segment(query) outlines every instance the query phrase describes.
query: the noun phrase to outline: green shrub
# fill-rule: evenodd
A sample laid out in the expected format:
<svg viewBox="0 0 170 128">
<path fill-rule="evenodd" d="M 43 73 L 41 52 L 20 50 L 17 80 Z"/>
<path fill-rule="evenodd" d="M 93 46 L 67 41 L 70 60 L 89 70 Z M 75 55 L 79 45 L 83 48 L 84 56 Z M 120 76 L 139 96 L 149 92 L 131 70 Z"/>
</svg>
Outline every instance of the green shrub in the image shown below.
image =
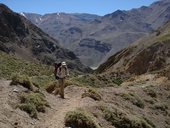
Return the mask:
<svg viewBox="0 0 170 128">
<path fill-rule="evenodd" d="M 79 85 L 85 86 L 98 87 L 107 87 L 105 86 L 109 87 L 113 86 L 120 85 L 123 83 L 123 80 L 120 78 L 113 77 L 108 75 L 101 75 L 92 74 L 88 75 L 84 75 L 72 78 L 72 80 L 70 80 L 78 84 Z"/>
<path fill-rule="evenodd" d="M 28 90 L 33 90 L 33 85 L 31 80 L 28 76 L 16 74 L 15 73 L 12 77 L 11 85 L 15 85 L 19 84 L 26 88 L 30 89 Z"/>
<path fill-rule="evenodd" d="M 150 125 L 154 128 L 156 128 L 155 124 L 150 120 L 148 118 L 144 117 L 142 118 Z"/>
<path fill-rule="evenodd" d="M 132 115 L 128 115 L 126 114 L 122 111 L 118 109 L 114 108 L 110 108 L 103 106 L 99 108 L 102 110 L 102 111 L 104 115 L 104 118 L 108 121 L 112 123 L 112 125 L 116 127 L 117 128 L 152 128 L 152 126 L 151 126 L 143 119 Z"/>
<path fill-rule="evenodd" d="M 145 107 L 144 103 L 141 99 L 137 98 L 137 101 L 132 102 L 133 104 L 141 108 L 144 108 Z"/>
<path fill-rule="evenodd" d="M 46 88 L 45 88 L 48 93 L 52 93 L 57 87 L 58 86 L 59 86 L 57 81 L 53 81 L 49 83 L 47 87 L 46 85 Z"/>
<path fill-rule="evenodd" d="M 141 108 L 145 108 L 143 107 L 145 106 L 143 100 L 136 95 L 131 93 L 121 93 L 120 96 L 126 100 L 128 100 L 134 104 L 135 105 Z"/>
<path fill-rule="evenodd" d="M 45 90 L 49 93 L 51 93 L 57 88 L 59 88 L 59 84 L 57 80 L 53 81 L 52 81 L 47 84 L 47 86 L 45 86 Z M 72 80 L 67 80 L 66 78 L 65 83 L 65 87 L 72 85 L 77 85 L 78 87 L 78 84 L 74 82 L 70 81 Z"/>
<path fill-rule="evenodd" d="M 34 105 L 28 103 L 24 103 L 17 106 L 22 110 L 26 112 L 30 115 L 30 117 L 34 118 L 38 118 L 37 112 L 38 113 Z"/>
<path fill-rule="evenodd" d="M 72 111 L 67 113 L 65 117 L 65 123 L 66 127 L 77 128 L 99 128 L 99 127 L 95 122 L 92 116 L 91 116 L 87 113 L 81 110 L 75 110 L 77 111 Z"/>
<path fill-rule="evenodd" d="M 123 83 L 123 80 L 120 78 L 113 78 L 112 81 L 113 83 L 119 86 Z"/>
<path fill-rule="evenodd" d="M 95 100 L 101 101 L 99 100 L 103 99 L 101 97 L 101 95 L 97 92 L 98 91 L 92 88 L 91 88 L 89 89 L 87 90 L 89 91 L 86 91 L 82 94 L 82 98 L 87 97 L 89 97 Z"/>
<path fill-rule="evenodd" d="M 25 111 L 29 114 L 30 114 L 31 117 L 36 118 L 37 118 L 37 112 L 45 112 L 45 107 L 50 105 L 48 104 L 49 103 L 45 100 L 43 95 L 38 93 L 28 93 L 30 94 L 25 94 L 21 96 L 21 104 L 19 106 L 20 109 Z"/>
<path fill-rule="evenodd" d="M 73 78 L 72 81 L 77 84 L 79 85 L 86 86 L 99 87 L 103 86 L 102 80 L 101 82 L 95 75 L 84 75 L 82 76 Z"/>
<path fill-rule="evenodd" d="M 46 88 L 48 85 L 50 83 L 54 81 L 55 81 L 55 77 L 52 75 L 46 76 L 48 75 L 42 75 L 40 76 L 34 76 L 32 77 L 32 81 L 35 86 L 39 88 Z"/>
<path fill-rule="evenodd" d="M 131 120 L 130 127 L 128 128 L 155 128 L 153 127 L 144 120 L 145 119 L 139 118 L 133 118 L 135 119 Z"/>
</svg>

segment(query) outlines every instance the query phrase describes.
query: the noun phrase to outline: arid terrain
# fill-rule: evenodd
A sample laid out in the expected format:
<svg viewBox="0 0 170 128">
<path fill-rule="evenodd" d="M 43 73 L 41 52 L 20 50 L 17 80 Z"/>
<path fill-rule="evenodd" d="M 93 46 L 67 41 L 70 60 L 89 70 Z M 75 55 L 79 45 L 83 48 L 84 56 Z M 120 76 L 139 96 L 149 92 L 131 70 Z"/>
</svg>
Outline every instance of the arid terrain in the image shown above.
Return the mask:
<svg viewBox="0 0 170 128">
<path fill-rule="evenodd" d="M 81 87 L 73 85 L 68 86 L 65 90 L 66 98 L 62 99 L 58 96 L 54 96 L 53 94 L 49 94 L 43 90 L 39 91 L 44 95 L 50 106 L 46 108 L 46 113 L 38 113 L 38 119 L 33 119 L 26 113 L 15 107 L 20 102 L 19 97 L 23 92 L 30 93 L 26 89 L 19 85 L 13 86 L 9 85 L 11 81 L 1 80 L 0 82 L 1 106 L 0 110 L 1 114 L 0 121 L 0 126 L 3 128 L 65 128 L 65 114 L 70 111 L 76 111 L 80 108 L 90 114 L 94 121 L 99 127 L 106 128 L 114 128 L 112 127 L 121 128 L 123 127 L 128 128 L 169 128 L 170 111 L 169 104 L 170 106 L 170 81 L 165 77 L 157 75 L 146 74 L 148 75 L 143 75 L 130 79 L 125 82 L 119 87 L 115 87 L 95 88 L 95 92 L 96 90 L 102 98 L 96 101 L 94 97 L 88 96 L 82 99 L 82 94 L 88 91 L 90 89 L 86 87 Z M 73 122 L 66 125 L 71 126 L 75 123 Z M 81 117 L 80 119 L 80 127 L 81 125 Z"/>
<path fill-rule="evenodd" d="M 51 14 L 42 16 L 37 14 L 15 13 L 4 4 L 0 4 L 0 128 L 170 128 L 170 31 L 169 0 L 161 0 L 148 7 L 144 6 L 138 9 L 133 9 L 129 11 L 117 11 L 102 17 L 96 15 L 84 14 Z M 59 91 L 59 84 L 54 75 L 54 62 L 59 62 L 66 61 L 70 73 L 65 82 L 65 98 L 63 99 L 58 95 Z M 55 39 L 51 37 L 36 26 L 56 22 L 52 16 L 63 16 L 66 20 L 57 19 L 61 28 L 57 35 L 53 35 Z M 85 35 L 77 35 L 73 44 L 80 45 L 75 47 L 70 45 L 71 48 L 76 48 L 70 50 L 63 48 L 66 44 L 61 45 L 63 37 L 68 41 L 74 38 L 69 35 L 82 32 L 79 28 L 75 27 L 77 23 L 84 29 Z M 36 17 L 41 18 L 48 17 L 47 23 L 37 24 Z M 96 65 L 96 59 L 99 66 L 95 71 L 84 65 Z M 35 25 L 26 19 L 25 15 L 32 19 Z M 118 20 L 122 22 L 115 29 L 114 27 Z M 121 43 L 115 44 L 113 39 L 118 39 Z M 121 32 L 117 36 L 113 38 L 113 33 Z M 103 59 L 106 54 L 106 50 L 110 57 Z M 70 18 L 74 19 L 68 26 L 67 22 L 70 22 Z M 57 39 L 59 32 L 62 37 Z M 89 28 L 97 31 L 90 32 Z M 111 45 L 117 46 L 114 50 Z M 87 35 L 88 31 L 92 35 Z M 74 51 L 77 47 L 79 51 Z M 134 36 L 136 34 L 141 36 Z"/>
</svg>

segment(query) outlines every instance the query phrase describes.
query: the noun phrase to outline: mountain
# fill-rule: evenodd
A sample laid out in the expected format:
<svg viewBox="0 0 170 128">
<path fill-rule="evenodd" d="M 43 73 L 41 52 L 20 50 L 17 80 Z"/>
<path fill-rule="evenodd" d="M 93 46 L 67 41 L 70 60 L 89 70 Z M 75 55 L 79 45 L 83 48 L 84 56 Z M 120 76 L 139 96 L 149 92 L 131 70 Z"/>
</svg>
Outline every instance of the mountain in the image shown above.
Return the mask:
<svg viewBox="0 0 170 128">
<path fill-rule="evenodd" d="M 87 67 L 83 66 L 79 60 L 74 53 L 66 49 L 62 48 L 59 44 L 59 42 L 52 38 L 47 34 L 34 25 L 24 17 L 16 13 L 11 10 L 6 6 L 2 4 L 0 4 L 0 50 L 10 54 L 14 54 L 14 55 L 23 59 L 38 62 L 42 62 L 46 64 L 51 64 L 55 62 L 53 61 L 64 61 L 68 62 L 68 66 L 73 69 L 75 69 L 83 72 L 89 70 Z"/>
<path fill-rule="evenodd" d="M 69 22 L 73 23 L 75 22 L 79 23 L 78 22 L 80 23 L 92 21 L 98 18 L 99 17 L 98 15 L 83 13 L 69 13 L 71 14 L 67 13 L 53 13 L 42 15 L 34 13 L 21 13 L 19 14 L 27 18 L 33 22 L 34 24 L 39 25 L 43 22 L 47 22 L 51 19 L 56 20 L 62 22 L 66 23 L 64 24 L 69 24 Z M 54 18 L 56 19 L 53 19 Z"/>
<path fill-rule="evenodd" d="M 153 31 L 166 22 L 170 19 L 170 0 L 162 0 L 154 3 L 147 7 L 143 6 L 140 8 L 127 11 L 118 10 L 110 14 L 103 16 L 99 16 L 87 14 L 77 14 L 57 13 L 41 15 L 26 13 L 22 13 L 27 18 L 39 27 L 45 32 L 55 38 L 59 40 L 60 44 L 66 48 L 67 48 L 74 52 L 80 59 L 86 65 L 94 67 L 99 66 L 101 62 L 104 62 L 107 58 L 120 50 L 124 48 L 141 37 L 144 36 Z"/>
<path fill-rule="evenodd" d="M 158 29 L 158 30 L 147 36 L 140 39 L 134 43 L 129 47 L 122 50 L 118 52 L 112 56 L 104 63 L 100 66 L 97 70 L 98 73 L 115 74 L 115 73 L 120 75 L 132 75 L 130 74 L 138 75 L 151 72 L 158 72 L 170 78 L 170 21 L 164 25 Z"/>
</svg>

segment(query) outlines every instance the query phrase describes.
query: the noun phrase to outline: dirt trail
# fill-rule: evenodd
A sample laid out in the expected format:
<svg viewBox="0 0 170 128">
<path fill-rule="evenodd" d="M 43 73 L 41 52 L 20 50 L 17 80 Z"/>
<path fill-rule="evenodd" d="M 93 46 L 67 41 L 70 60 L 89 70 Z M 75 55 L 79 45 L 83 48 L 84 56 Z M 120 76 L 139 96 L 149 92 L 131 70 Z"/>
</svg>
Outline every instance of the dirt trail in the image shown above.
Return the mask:
<svg viewBox="0 0 170 128">
<path fill-rule="evenodd" d="M 45 125 L 46 127 L 55 128 L 63 128 L 64 126 L 64 119 L 65 115 L 68 111 L 72 111 L 79 107 L 80 107 L 80 100 L 79 98 L 75 99 L 71 98 L 71 99 L 67 101 L 59 108 L 57 108 L 61 111 L 56 111 L 53 115 L 46 120 Z"/>
<path fill-rule="evenodd" d="M 38 125 L 37 123 L 37 128 L 64 128 L 64 119 L 65 115 L 67 112 L 75 110 L 75 109 L 83 106 L 83 104 L 81 104 L 81 99 L 82 101 L 81 95 L 84 91 L 84 89 L 79 87 L 72 86 L 65 89 L 66 96 L 65 94 L 66 99 L 62 99 L 57 96 L 58 97 L 52 96 L 48 96 L 47 99 L 52 104 L 51 106 L 52 112 L 48 114 L 48 117 L 45 117 L 44 121 L 41 121 Z"/>
<path fill-rule="evenodd" d="M 0 102 L 1 106 L 0 111 L 1 116 L 0 119 L 0 127 L 7 128 L 13 128 L 15 123 L 17 123 L 17 128 L 64 128 L 64 119 L 65 115 L 67 112 L 75 110 L 77 108 L 85 106 L 85 105 L 82 101 L 81 94 L 84 92 L 85 88 L 74 86 L 67 87 L 65 90 L 65 99 L 62 99 L 58 96 L 51 95 L 44 92 L 46 99 L 49 103 L 51 108 L 47 108 L 47 112 L 45 113 L 39 113 L 39 120 L 35 120 L 30 118 L 28 114 L 18 109 L 11 107 L 13 106 L 17 103 L 19 103 L 18 95 L 22 92 L 26 90 L 26 89 L 21 86 L 9 86 L 10 82 L 5 80 L 0 80 Z"/>
</svg>

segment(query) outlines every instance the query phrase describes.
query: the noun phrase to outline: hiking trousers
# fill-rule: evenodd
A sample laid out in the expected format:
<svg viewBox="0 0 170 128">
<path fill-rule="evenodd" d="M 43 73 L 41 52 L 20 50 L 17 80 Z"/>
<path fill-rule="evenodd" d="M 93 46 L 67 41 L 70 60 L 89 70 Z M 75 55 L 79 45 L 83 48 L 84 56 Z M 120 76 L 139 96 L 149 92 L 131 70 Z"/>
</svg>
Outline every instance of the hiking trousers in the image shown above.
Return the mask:
<svg viewBox="0 0 170 128">
<path fill-rule="evenodd" d="M 58 83 L 59 81 L 59 86 L 60 88 L 59 93 L 62 99 L 63 97 L 64 99 L 64 90 L 65 84 L 64 86 L 65 82 L 65 80 L 66 79 L 63 78 L 59 79 Z"/>
</svg>

